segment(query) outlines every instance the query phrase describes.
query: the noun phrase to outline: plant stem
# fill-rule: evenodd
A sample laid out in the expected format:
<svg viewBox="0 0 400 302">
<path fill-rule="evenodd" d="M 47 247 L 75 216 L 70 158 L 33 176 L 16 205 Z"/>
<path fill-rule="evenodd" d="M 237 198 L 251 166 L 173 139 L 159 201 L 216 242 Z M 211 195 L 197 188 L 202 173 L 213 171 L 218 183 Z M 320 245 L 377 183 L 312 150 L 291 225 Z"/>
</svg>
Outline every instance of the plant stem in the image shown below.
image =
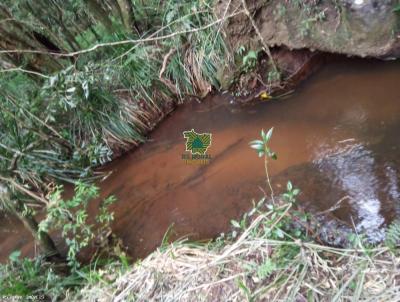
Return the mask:
<svg viewBox="0 0 400 302">
<path fill-rule="evenodd" d="M 271 198 L 274 204 L 275 204 L 274 195 L 273 189 L 271 183 L 268 170 L 268 161 L 267 156 L 264 156 L 265 174 L 266 172 L 267 183 L 271 192 Z"/>
</svg>

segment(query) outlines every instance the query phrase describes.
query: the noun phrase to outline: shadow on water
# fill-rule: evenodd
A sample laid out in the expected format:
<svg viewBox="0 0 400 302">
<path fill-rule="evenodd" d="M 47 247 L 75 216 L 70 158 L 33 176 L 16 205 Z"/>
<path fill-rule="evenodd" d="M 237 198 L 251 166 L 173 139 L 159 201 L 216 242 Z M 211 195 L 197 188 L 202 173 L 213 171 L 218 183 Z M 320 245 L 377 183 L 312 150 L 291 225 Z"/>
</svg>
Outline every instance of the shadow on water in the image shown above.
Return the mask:
<svg viewBox="0 0 400 302">
<path fill-rule="evenodd" d="M 249 141 L 258 137 L 261 128 L 275 127 L 271 145 L 278 155 L 278 160 L 270 165 L 272 181 L 276 191 L 281 191 L 289 179 L 302 190 L 299 202 L 312 211 L 324 211 L 345 197 L 341 207 L 333 213 L 337 218 L 365 233 L 373 241 L 382 240 L 384 226 L 400 214 L 398 171 L 400 167 L 398 154 L 400 122 L 400 64 L 396 62 L 385 63 L 368 61 L 347 60 L 328 66 L 312 78 L 287 100 L 268 102 L 241 108 L 228 106 L 229 100 L 227 96 L 217 96 L 208 99 L 202 104 L 193 103 L 180 107 L 153 132 L 148 143 L 103 168 L 114 173 L 101 184 L 103 195 L 115 194 L 120 201 L 114 205 L 115 217 L 114 230 L 129 248 L 131 254 L 138 257 L 144 256 L 159 245 L 168 227 L 173 224 L 174 234 L 173 239 L 188 235 L 194 239 L 207 239 L 227 230 L 231 219 L 235 219 L 251 207 L 251 201 L 259 199 L 265 186 L 263 163 L 248 146 Z M 210 132 L 213 136 L 209 152 L 212 157 L 211 164 L 204 166 L 186 165 L 181 157 L 185 149 L 185 141 L 181 133 L 192 128 L 199 132 Z M 32 248 L 22 242 L 29 237 L 16 226 L 16 231 L 10 233 L 10 223 L 2 222 L 8 226 L 0 228 L 2 240 L 0 253 L 4 258 L 15 247 L 22 247 L 27 255 Z"/>
</svg>

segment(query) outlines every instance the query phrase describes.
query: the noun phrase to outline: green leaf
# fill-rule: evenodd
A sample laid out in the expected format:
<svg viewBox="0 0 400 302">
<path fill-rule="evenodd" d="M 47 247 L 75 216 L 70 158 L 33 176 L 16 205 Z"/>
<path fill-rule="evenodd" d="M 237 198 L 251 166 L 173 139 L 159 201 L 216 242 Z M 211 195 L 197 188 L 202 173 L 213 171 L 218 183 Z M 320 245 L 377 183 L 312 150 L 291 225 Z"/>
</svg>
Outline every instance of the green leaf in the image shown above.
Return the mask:
<svg viewBox="0 0 400 302">
<path fill-rule="evenodd" d="M 265 262 L 260 265 L 257 270 L 257 274 L 260 279 L 264 279 L 270 275 L 277 267 L 275 263 L 269 258 L 265 260 Z"/>
<path fill-rule="evenodd" d="M 259 144 L 263 145 L 265 143 L 263 141 L 259 140 L 254 140 L 248 143 L 250 144 L 248 145 Z"/>
<path fill-rule="evenodd" d="M 400 12 L 400 4 L 396 5 L 393 9 L 392 12 L 397 12 L 395 13 Z"/>
<path fill-rule="evenodd" d="M 287 191 L 292 191 L 293 187 L 291 181 L 288 181 L 287 184 Z"/>
<path fill-rule="evenodd" d="M 249 146 L 252 148 L 258 150 L 263 150 L 263 145 L 258 144 L 254 144 Z"/>
<path fill-rule="evenodd" d="M 298 238 L 299 237 L 300 237 L 302 233 L 300 229 L 296 229 L 294 232 L 294 236 Z"/>
<path fill-rule="evenodd" d="M 237 221 L 233 220 L 231 220 L 231 223 L 234 227 L 239 228 L 241 227 L 239 223 Z"/>
<path fill-rule="evenodd" d="M 267 142 L 271 139 L 273 131 L 274 128 L 272 128 L 274 127 L 270 128 L 265 137 L 265 138 Z"/>
<path fill-rule="evenodd" d="M 243 57 L 243 64 L 244 66 L 249 65 L 251 61 L 256 61 L 257 59 L 257 53 L 254 51 L 252 50 L 250 51 L 246 54 L 247 55 Z"/>
<path fill-rule="evenodd" d="M 284 234 L 282 230 L 278 228 L 278 229 L 275 230 L 274 233 L 277 237 L 282 239 L 283 237 L 284 239 Z"/>
<path fill-rule="evenodd" d="M 9 256 L 10 261 L 13 262 L 18 262 L 20 255 L 21 257 L 21 252 L 20 250 L 16 250 L 12 252 Z"/>
</svg>

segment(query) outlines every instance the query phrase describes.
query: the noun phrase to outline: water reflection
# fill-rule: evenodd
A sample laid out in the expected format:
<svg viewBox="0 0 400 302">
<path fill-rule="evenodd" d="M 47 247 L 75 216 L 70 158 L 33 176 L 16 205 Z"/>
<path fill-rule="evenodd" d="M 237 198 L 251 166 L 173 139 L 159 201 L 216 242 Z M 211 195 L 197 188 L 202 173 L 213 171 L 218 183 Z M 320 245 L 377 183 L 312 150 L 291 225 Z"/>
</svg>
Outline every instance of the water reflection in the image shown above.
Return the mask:
<svg viewBox="0 0 400 302">
<path fill-rule="evenodd" d="M 332 181 L 332 185 L 337 186 L 347 193 L 350 198 L 349 201 L 352 209 L 354 222 L 358 231 L 366 233 L 371 240 L 382 240 L 384 234 L 380 228 L 384 222 L 384 218 L 380 213 L 381 204 L 379 200 L 379 180 L 375 174 L 375 160 L 372 152 L 360 143 L 348 143 L 337 149 L 331 154 L 326 154 L 321 158 L 314 161 L 314 163 L 322 173 L 327 174 Z"/>
<path fill-rule="evenodd" d="M 175 111 L 151 136 L 151 141 L 105 168 L 114 172 L 101 186 L 104 195 L 115 194 L 119 200 L 114 207 L 116 222 L 112 228 L 129 248 L 132 255 L 142 257 L 159 245 L 168 227 L 174 223 L 172 240 L 190 234 L 193 239 L 210 238 L 227 229 L 231 219 L 236 219 L 252 205 L 251 200 L 261 198 L 262 192 L 259 187 L 265 186 L 263 163 L 248 146 L 248 142 L 258 136 L 261 128 L 275 127 L 271 148 L 278 153 L 278 161 L 269 164 L 273 185 L 278 193 L 289 179 L 302 190 L 299 201 L 310 210 L 324 211 L 346 196 L 350 197 L 332 214 L 350 225 L 354 224 L 359 232 L 365 233 L 374 242 L 383 238 L 382 228 L 400 214 L 398 173 L 400 162 L 398 157 L 400 114 L 398 80 L 400 76 L 400 64 L 350 61 L 328 67 L 286 100 L 263 103 L 249 108 L 236 108 L 233 112 L 228 104 L 230 99 L 220 95 L 201 104 L 188 104 Z M 181 159 L 181 155 L 185 148 L 182 132 L 192 128 L 199 132 L 212 132 L 214 141 L 209 149 L 213 159 L 210 165 L 202 167 L 185 165 Z M 0 245 L 0 255 L 4 259 L 15 246 L 15 240 L 0 230 L 0 234 L 4 239 Z"/>
</svg>

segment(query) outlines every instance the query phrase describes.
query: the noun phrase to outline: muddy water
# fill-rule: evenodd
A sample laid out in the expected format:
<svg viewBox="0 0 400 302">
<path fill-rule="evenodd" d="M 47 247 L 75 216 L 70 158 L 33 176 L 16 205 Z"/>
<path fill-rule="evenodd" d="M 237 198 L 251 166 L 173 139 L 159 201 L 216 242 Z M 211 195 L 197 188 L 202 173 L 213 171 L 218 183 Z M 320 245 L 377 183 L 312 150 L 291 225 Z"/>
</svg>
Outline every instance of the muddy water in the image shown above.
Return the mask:
<svg viewBox="0 0 400 302">
<path fill-rule="evenodd" d="M 302 190 L 300 203 L 312 211 L 326 210 L 342 199 L 341 207 L 332 213 L 339 219 L 366 233 L 371 240 L 382 240 L 384 226 L 400 214 L 399 172 L 400 166 L 399 149 L 400 143 L 400 64 L 393 62 L 344 61 L 327 66 L 301 87 L 288 99 L 262 103 L 249 107 L 238 108 L 227 105 L 229 97 L 219 96 L 208 99 L 203 104 L 193 103 L 179 108 L 155 130 L 145 145 L 108 165 L 105 169 L 114 172 L 101 184 L 104 195 L 115 194 L 119 200 L 114 207 L 116 221 L 113 228 L 129 248 L 131 255 L 142 257 L 159 245 L 168 227 L 173 225 L 173 239 L 186 236 L 196 239 L 207 239 L 227 230 L 231 219 L 236 218 L 251 207 L 252 200 L 258 200 L 263 194 L 265 187 L 263 162 L 248 146 L 249 141 L 258 137 L 261 128 L 275 127 L 271 147 L 278 155 L 278 160 L 270 164 L 273 186 L 277 192 L 281 191 L 289 179 Z M 185 164 L 181 157 L 185 150 L 185 141 L 181 132 L 191 129 L 212 133 L 212 144 L 208 151 L 212 157 L 211 164 L 202 166 Z M 14 240 L 2 230 L 1 236 L 6 236 L 10 243 Z"/>
</svg>

